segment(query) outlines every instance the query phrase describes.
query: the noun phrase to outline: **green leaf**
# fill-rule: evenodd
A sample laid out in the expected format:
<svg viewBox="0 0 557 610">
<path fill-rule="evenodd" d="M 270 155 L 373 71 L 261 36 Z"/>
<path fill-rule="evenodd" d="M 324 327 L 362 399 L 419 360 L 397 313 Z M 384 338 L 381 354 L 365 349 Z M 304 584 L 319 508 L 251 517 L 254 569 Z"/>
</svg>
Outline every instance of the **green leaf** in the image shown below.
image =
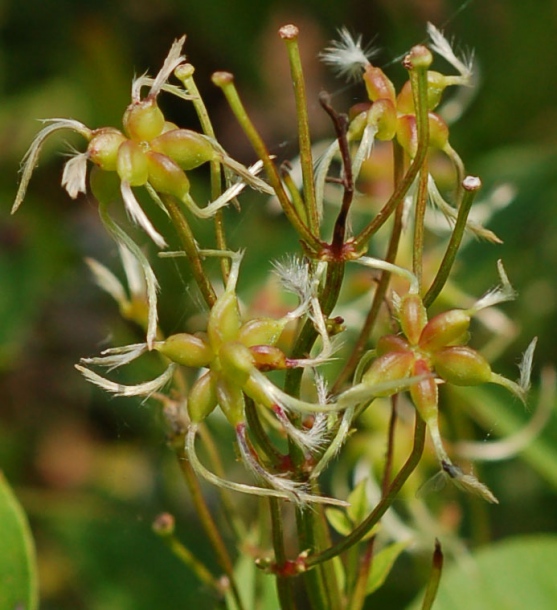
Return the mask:
<svg viewBox="0 0 557 610">
<path fill-rule="evenodd" d="M 557 580 L 555 576 L 555 567 L 557 563 L 557 536 L 536 536 L 518 537 L 488 546 L 473 554 L 470 561 L 453 565 L 443 573 L 433 610 L 491 610 L 495 609 L 514 610 L 534 609 L 539 610 L 553 610 L 557 603 Z M 423 592 L 408 609 L 417 610 L 421 608 Z"/>
<path fill-rule="evenodd" d="M 344 536 L 350 534 L 353 529 L 353 526 L 351 521 L 348 517 L 345 511 L 341 509 L 329 507 L 325 509 L 325 513 L 328 520 L 332 527 L 340 534 Z"/>
<path fill-rule="evenodd" d="M 37 578 L 34 546 L 29 526 L 25 514 L 1 472 L 0 474 L 0 610 L 35 610 L 38 606 L 38 599 Z"/>
<path fill-rule="evenodd" d="M 347 513 L 353 524 L 357 525 L 361 523 L 367 515 L 369 508 L 366 491 L 366 486 L 367 480 L 363 478 L 352 491 L 347 499 L 349 506 L 347 509 Z"/>
<path fill-rule="evenodd" d="M 366 588 L 366 595 L 369 595 L 382 586 L 391 570 L 396 560 L 409 544 L 409 541 L 404 541 L 391 544 L 374 555 L 371 570 Z"/>
</svg>

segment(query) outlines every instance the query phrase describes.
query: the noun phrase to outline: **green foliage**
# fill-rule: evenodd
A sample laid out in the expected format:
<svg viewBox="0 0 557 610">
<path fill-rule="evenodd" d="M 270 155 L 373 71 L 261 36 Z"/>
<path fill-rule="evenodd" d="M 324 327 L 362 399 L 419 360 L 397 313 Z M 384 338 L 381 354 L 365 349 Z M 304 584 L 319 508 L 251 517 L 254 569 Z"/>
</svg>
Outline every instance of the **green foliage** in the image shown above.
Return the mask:
<svg viewBox="0 0 557 610">
<path fill-rule="evenodd" d="M 38 606 L 38 593 L 37 570 L 34 544 L 25 513 L 3 475 L 0 472 L 0 610 L 12 610 L 20 607 L 26 610 L 36 610 Z"/>
</svg>

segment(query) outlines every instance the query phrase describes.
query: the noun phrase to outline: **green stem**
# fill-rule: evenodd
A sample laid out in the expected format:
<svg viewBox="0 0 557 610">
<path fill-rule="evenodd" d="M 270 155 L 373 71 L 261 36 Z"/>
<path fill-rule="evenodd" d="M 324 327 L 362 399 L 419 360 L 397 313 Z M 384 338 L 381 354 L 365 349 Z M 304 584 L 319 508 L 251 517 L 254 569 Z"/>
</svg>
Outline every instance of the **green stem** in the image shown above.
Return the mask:
<svg viewBox="0 0 557 610">
<path fill-rule="evenodd" d="M 200 581 L 211 589 L 221 597 L 224 591 L 223 584 L 209 571 L 207 567 L 192 554 L 175 535 L 174 532 L 158 531 L 155 523 L 154 530 L 156 532 L 175 556 L 195 574 Z"/>
<path fill-rule="evenodd" d="M 278 566 L 284 566 L 287 560 L 286 553 L 284 546 L 284 533 L 282 516 L 280 508 L 280 501 L 276 498 L 269 498 L 270 513 L 271 517 L 272 539 L 275 557 L 275 561 Z M 293 582 L 291 578 L 277 573 L 276 579 L 277 589 L 281 610 L 295 610 L 293 590 Z"/>
<path fill-rule="evenodd" d="M 311 556 L 306 561 L 306 567 L 309 569 L 346 551 L 363 538 L 379 521 L 393 503 L 398 493 L 418 464 L 424 449 L 426 425 L 416 412 L 416 419 L 414 437 L 414 445 L 410 455 L 390 486 L 387 494 L 383 496 L 375 508 L 361 524 L 336 544 L 321 552 Z"/>
<path fill-rule="evenodd" d="M 319 235 L 319 220 L 315 197 L 313 164 L 306 95 L 304 78 L 297 39 L 299 31 L 295 25 L 287 25 L 279 29 L 279 34 L 285 41 L 287 49 L 295 96 L 299 138 L 300 158 L 302 171 L 304 199 L 307 211 L 309 229 L 313 235 Z"/>
<path fill-rule="evenodd" d="M 373 558 L 375 537 L 373 537 L 366 543 L 364 553 L 361 559 L 358 571 L 356 583 L 351 597 L 347 606 L 347 610 L 360 610 L 363 608 L 365 601 L 367 584 L 369 579 L 369 575 L 371 571 Z"/>
<path fill-rule="evenodd" d="M 199 252 L 193 233 L 182 212 L 177 202 L 173 197 L 161 194 L 161 198 L 170 216 L 183 248 L 189 261 L 194 278 L 208 306 L 212 307 L 216 301 L 217 297 L 211 284 L 203 269 Z"/>
<path fill-rule="evenodd" d="M 233 596 L 240 610 L 246 610 L 242 602 L 236 582 L 233 570 L 233 564 L 223 539 L 215 522 L 203 497 L 199 483 L 194 471 L 188 459 L 185 449 L 185 442 L 181 442 L 177 446 L 175 450 L 179 465 L 189 490 L 196 512 L 216 554 L 219 564 L 227 576 L 229 580 Z"/>
<path fill-rule="evenodd" d="M 354 371 L 360 361 L 376 321 L 387 291 L 391 276 L 389 272 L 383 271 L 374 294 L 371 306 L 358 337 L 349 357 L 331 389 L 332 394 L 338 393 Z M 402 229 L 402 216 L 403 208 L 401 204 L 395 212 L 393 228 L 385 259 L 388 262 L 394 263 L 397 255 Z M 393 150 L 395 173 L 395 185 L 399 183 L 402 178 L 403 162 L 403 151 L 395 141 Z"/>
<path fill-rule="evenodd" d="M 424 226 L 427 198 L 428 179 L 429 175 L 428 170 L 427 158 L 426 158 L 420 172 L 416 197 L 415 220 L 414 228 L 413 251 L 413 271 L 417 279 L 420 287 L 422 282 L 423 254 L 424 244 Z"/>
<path fill-rule="evenodd" d="M 417 48 L 421 51 L 421 47 L 415 47 L 405 59 L 405 65 L 410 66 L 410 76 L 416 112 L 417 134 L 417 149 L 413 160 L 404 177 L 397 186 L 389 200 L 376 216 L 361 232 L 353 241 L 353 245 L 356 252 L 363 250 L 370 239 L 384 224 L 396 208 L 403 200 L 418 173 L 422 167 L 427 154 L 429 142 L 429 130 L 427 96 L 428 87 L 427 74 L 427 65 L 412 65 L 412 55 Z"/>
<path fill-rule="evenodd" d="M 267 178 L 276 195 L 287 218 L 309 250 L 316 253 L 321 250 L 321 243 L 319 239 L 302 220 L 289 198 L 281 181 L 279 173 L 261 137 L 248 116 L 235 87 L 232 74 L 224 72 L 216 72 L 213 76 L 213 82 L 222 89 L 231 109 L 258 156 L 262 161 L 267 174 Z"/>
<path fill-rule="evenodd" d="M 245 398 L 245 412 L 248 425 L 250 432 L 258 446 L 265 454 L 271 462 L 273 466 L 278 467 L 282 462 L 284 457 L 271 442 L 260 420 L 254 401 L 248 397 Z"/>
<path fill-rule="evenodd" d="M 481 186 L 481 181 L 477 178 L 470 176 L 463 181 L 464 194 L 459 208 L 456 222 L 444 256 L 437 273 L 430 287 L 423 300 L 425 307 L 429 307 L 439 295 L 447 280 L 457 255 L 464 234 L 469 213 L 477 192 Z"/>
<path fill-rule="evenodd" d="M 214 129 L 207 110 L 193 77 L 194 71 L 194 67 L 190 64 L 181 65 L 176 72 L 176 76 L 180 79 L 185 89 L 192 97 L 192 101 L 200 122 L 203 133 L 216 140 Z M 211 189 L 211 197 L 214 202 L 222 193 L 221 174 L 221 165 L 217 158 L 210 161 Z M 217 248 L 224 251 L 228 249 L 225 236 L 222 210 L 217 210 L 214 219 Z M 226 257 L 221 257 L 221 266 L 224 282 L 226 283 L 230 269 L 230 260 Z"/>
</svg>

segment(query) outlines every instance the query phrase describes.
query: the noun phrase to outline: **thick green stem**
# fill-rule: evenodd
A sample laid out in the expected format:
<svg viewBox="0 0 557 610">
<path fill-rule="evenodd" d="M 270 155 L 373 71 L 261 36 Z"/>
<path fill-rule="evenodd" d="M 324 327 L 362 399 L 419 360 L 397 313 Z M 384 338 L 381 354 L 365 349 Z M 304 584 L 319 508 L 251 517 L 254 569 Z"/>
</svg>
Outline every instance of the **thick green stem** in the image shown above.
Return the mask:
<svg viewBox="0 0 557 610">
<path fill-rule="evenodd" d="M 307 212 L 309 230 L 315 235 L 319 235 L 319 220 L 315 197 L 313 164 L 306 95 L 304 78 L 297 40 L 299 32 L 298 28 L 292 24 L 280 28 L 279 33 L 286 44 L 295 95 L 301 166 L 302 170 L 304 199 Z"/>
<path fill-rule="evenodd" d="M 361 524 L 336 544 L 325 550 L 309 557 L 306 561 L 306 568 L 312 568 L 341 554 L 360 541 L 379 521 L 394 501 L 400 490 L 408 478 L 418 465 L 424 448 L 426 425 L 416 412 L 416 420 L 414 436 L 414 445 L 411 454 L 389 487 L 388 493 L 383 496 L 375 508 Z"/>
</svg>

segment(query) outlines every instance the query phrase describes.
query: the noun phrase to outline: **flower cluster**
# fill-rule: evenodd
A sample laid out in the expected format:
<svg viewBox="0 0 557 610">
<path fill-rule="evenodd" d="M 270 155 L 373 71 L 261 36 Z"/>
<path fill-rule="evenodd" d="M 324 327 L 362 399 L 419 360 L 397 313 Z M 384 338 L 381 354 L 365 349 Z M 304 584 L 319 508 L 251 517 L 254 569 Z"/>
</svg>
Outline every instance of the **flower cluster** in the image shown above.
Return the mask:
<svg viewBox="0 0 557 610">
<path fill-rule="evenodd" d="M 169 426 L 181 446 L 177 453 L 196 473 L 222 489 L 290 501 L 299 512 L 299 525 L 310 519 L 307 505 L 348 505 L 344 500 L 320 494 L 318 479 L 354 431 L 354 420 L 377 399 L 408 391 L 415 407 L 415 444 L 411 460 L 390 483 L 393 434 L 389 437 L 383 492 L 369 516 L 351 520 L 359 523 L 334 550 L 324 551 L 324 562 L 366 538 L 419 462 L 427 428 L 441 471 L 460 488 L 497 503 L 495 496 L 486 486 L 454 464 L 444 446 L 439 425 L 439 384 L 471 386 L 487 383 L 499 384 L 525 402 L 535 342 L 526 350 L 518 383 L 494 373 L 486 358 L 468 344 L 472 316 L 516 297 L 500 262 L 500 285 L 466 308 L 455 305 L 433 316 L 427 311 L 445 286 L 466 228 L 495 242 L 495 235 L 467 218 L 481 181 L 465 174 L 463 162 L 449 143 L 449 127 L 437 111 L 446 87 L 472 84 L 471 61 L 460 60 L 440 31 L 429 25 L 430 48 L 418 44 L 403 59 L 410 78 L 398 92 L 383 70 L 369 62 L 374 53 L 342 29 L 340 42 L 333 43 L 320 57 L 344 76 L 363 79 L 369 101 L 352 109 L 347 121 L 322 97 L 322 104 L 333 121 L 338 136 L 314 165 L 303 101 L 303 84 L 295 42 L 298 32 L 294 25 L 280 30 L 288 46 L 300 117 L 300 161 L 303 184 L 299 189 L 284 165 L 280 173 L 243 107 L 230 74 L 219 71 L 212 79 L 222 90 L 260 159 L 248 169 L 230 157 L 218 143 L 182 51 L 184 38 L 175 42 L 155 79 L 142 76 L 133 81 L 131 103 L 124 112 L 122 130 L 111 127 L 92 129 L 72 119 L 54 119 L 38 134 L 24 160 L 22 176 L 13 211 L 21 204 L 44 141 L 57 130 L 70 129 L 87 139 L 87 150 L 73 156 L 65 165 L 62 183 L 72 199 L 85 192 L 89 162 L 94 165 L 90 183 L 105 227 L 118 244 L 129 287 L 97 261 L 87 261 L 99 285 L 117 301 L 122 316 L 141 325 L 146 335 L 139 343 L 106 349 L 99 357 L 84 358 L 77 367 L 87 380 L 114 394 L 176 403 L 181 426 Z M 230 250 L 220 209 L 238 196 L 246 185 L 266 194 L 274 194 L 302 243 L 304 257 L 293 256 L 274 266 L 283 289 L 296 295 L 297 304 L 281 317 L 249 317 L 237 293 L 243 253 Z M 107 211 L 115 197 L 106 180 L 118 183 L 117 194 L 131 218 L 161 250 L 167 243 L 136 198 L 133 190 L 142 186 L 168 216 L 184 250 L 159 255 L 185 256 L 209 312 L 204 332 L 178 332 L 166 337 L 157 323 L 157 279 L 143 250 Z M 358 235 L 351 236 L 349 218 L 356 182 L 376 140 L 389 143 L 395 160 L 393 195 Z M 257 484 L 245 484 L 203 464 L 196 448 L 214 411 L 233 432 L 238 456 Z M 361 264 L 379 275 L 364 322 L 333 316 L 348 266 Z M 431 200 L 451 222 L 451 234 L 433 280 L 423 270 L 426 201 Z M 151 380 L 126 386 L 111 380 L 110 372 L 149 353 L 158 355 L 163 372 Z M 157 102 L 163 90 L 195 104 L 202 132 L 168 123 Z M 456 178 L 454 205 L 445 202 L 429 169 L 429 151 L 439 150 L 451 160 Z M 329 392 L 323 366 L 337 357 L 337 338 L 350 323 L 356 336 L 351 353 Z M 200 207 L 193 198 L 187 173 L 205 163 L 210 164 L 213 201 Z M 343 193 L 329 244 L 322 235 L 332 225 L 324 220 L 325 183 L 340 183 Z M 270 571 L 283 576 L 304 571 L 320 561 L 317 549 L 302 550 L 297 560 L 272 565 Z M 188 222 L 189 215 L 215 220 L 216 246 L 202 247 Z M 383 335 L 373 344 L 378 313 L 386 302 L 399 331 Z M 380 230 L 390 231 L 388 252 L 383 260 L 366 254 Z M 459 73 L 450 77 L 430 69 L 433 51 L 445 58 Z M 208 257 L 220 259 L 221 279 L 209 277 L 204 266 Z M 410 285 L 401 297 L 389 287 L 393 275 Z M 338 155 L 343 167 L 341 178 L 330 176 L 332 163 Z M 277 539 L 282 531 L 278 509 L 272 514 Z M 167 84 L 173 74 L 184 87 Z M 107 376 L 96 373 L 96 366 L 108 369 Z M 256 177 L 264 167 L 268 182 Z M 277 556 L 285 555 L 275 538 Z M 358 310 L 359 304 L 351 301 L 347 309 Z M 410 251 L 412 261 L 399 262 Z M 403 231 L 412 221 L 414 231 Z"/>
</svg>

